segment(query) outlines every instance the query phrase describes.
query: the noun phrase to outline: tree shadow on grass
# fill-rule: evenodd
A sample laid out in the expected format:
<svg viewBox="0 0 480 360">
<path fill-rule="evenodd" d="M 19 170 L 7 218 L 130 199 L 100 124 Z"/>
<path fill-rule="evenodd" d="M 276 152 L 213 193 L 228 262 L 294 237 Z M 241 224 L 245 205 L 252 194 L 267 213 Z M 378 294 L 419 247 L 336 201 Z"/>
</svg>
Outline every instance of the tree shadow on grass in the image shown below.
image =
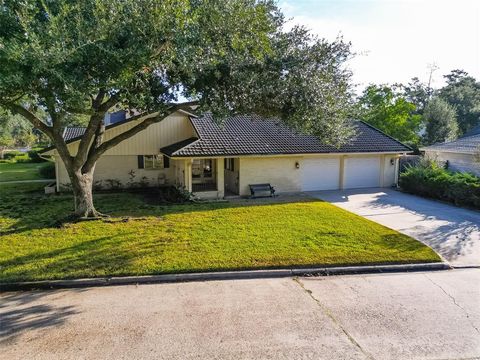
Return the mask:
<svg viewBox="0 0 480 360">
<path fill-rule="evenodd" d="M 398 233 L 399 234 L 387 234 L 381 236 L 381 247 L 386 251 L 390 251 L 392 250 L 401 255 L 405 259 L 401 261 L 405 263 L 424 262 L 436 262 L 441 260 L 433 250 L 422 243 L 406 235 Z"/>
<path fill-rule="evenodd" d="M 62 325 L 72 316 L 80 312 L 73 306 L 60 306 L 50 305 L 49 296 L 54 296 L 56 293 L 41 291 L 30 291 L 28 292 L 15 292 L 5 293 L 0 296 L 0 345 L 13 342 L 15 338 L 25 332 L 39 330 Z M 68 291 L 83 291 L 82 288 Z"/>
<path fill-rule="evenodd" d="M 50 279 L 62 279 L 99 276 L 118 275 L 124 275 L 133 272 L 132 261 L 154 252 L 161 259 L 164 249 L 165 239 L 160 239 L 154 243 L 146 243 L 141 239 L 137 240 L 134 248 L 120 246 L 122 238 L 130 236 L 133 232 L 111 236 L 107 236 L 80 242 L 68 247 L 59 248 L 41 253 L 37 252 L 22 256 L 13 257 L 0 262 L 0 267 L 3 271 L 0 282 L 4 283 Z"/>
<path fill-rule="evenodd" d="M 11 224 L 2 226 L 0 221 L 0 236 L 20 233 L 25 231 L 38 229 L 59 228 L 71 221 L 70 215 L 73 211 L 73 198 L 69 195 L 46 196 L 37 191 L 6 194 L 0 194 L 0 218 L 11 220 Z M 159 217 L 171 214 L 207 211 L 226 208 L 253 206 L 262 206 L 292 202 L 306 202 L 319 201 L 306 196 L 300 197 L 287 196 L 274 198 L 244 199 L 228 202 L 209 202 L 201 203 L 187 202 L 179 204 L 165 204 L 151 205 L 145 199 L 145 194 L 139 193 L 122 192 L 95 194 L 95 205 L 102 212 L 117 218 L 130 218 L 150 216 L 155 216 Z"/>
</svg>

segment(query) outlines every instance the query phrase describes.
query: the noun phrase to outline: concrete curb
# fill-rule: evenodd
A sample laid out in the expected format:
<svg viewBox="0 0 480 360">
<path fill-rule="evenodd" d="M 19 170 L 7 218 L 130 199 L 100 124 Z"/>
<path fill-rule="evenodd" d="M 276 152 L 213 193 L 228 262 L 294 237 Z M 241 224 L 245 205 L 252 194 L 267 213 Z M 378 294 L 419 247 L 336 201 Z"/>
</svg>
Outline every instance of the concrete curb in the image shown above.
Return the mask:
<svg viewBox="0 0 480 360">
<path fill-rule="evenodd" d="M 433 263 L 390 265 L 360 266 L 332 267 L 299 268 L 287 269 L 257 270 L 215 272 L 170 274 L 143 276 L 109 277 L 107 278 L 90 278 L 66 280 L 38 281 L 30 282 L 8 283 L 0 283 L 0 292 L 9 291 L 42 289 L 76 288 L 121 285 L 180 282 L 199 281 L 255 279 L 266 278 L 275 278 L 297 276 L 321 276 L 355 274 L 381 273 L 404 272 L 433 271 L 453 269 L 447 262 L 440 262 L 438 263 Z"/>
<path fill-rule="evenodd" d="M 476 264 L 470 264 L 460 265 L 450 264 L 451 268 L 454 269 L 476 269 L 480 268 L 480 265 Z"/>
</svg>

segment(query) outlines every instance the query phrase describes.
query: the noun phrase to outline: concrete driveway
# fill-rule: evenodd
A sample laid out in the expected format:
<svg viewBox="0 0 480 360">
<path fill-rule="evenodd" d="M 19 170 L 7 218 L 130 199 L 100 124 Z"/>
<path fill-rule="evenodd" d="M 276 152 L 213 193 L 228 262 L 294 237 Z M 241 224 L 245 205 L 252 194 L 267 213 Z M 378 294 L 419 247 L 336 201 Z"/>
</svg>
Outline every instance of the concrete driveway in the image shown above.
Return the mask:
<svg viewBox="0 0 480 360">
<path fill-rule="evenodd" d="M 454 266 L 480 266 L 480 212 L 460 208 L 439 202 L 403 193 L 392 189 L 377 188 L 375 189 L 361 189 L 338 191 L 325 191 L 308 193 L 315 197 L 330 202 L 335 205 L 408 235 L 430 246 Z"/>
<path fill-rule="evenodd" d="M 7 293 L 0 295 L 0 346 L 2 359 L 222 359 L 406 359 L 471 359 L 480 357 L 479 269 L 460 269 L 440 272 L 326 277 L 235 280 L 95 288 Z"/>
</svg>

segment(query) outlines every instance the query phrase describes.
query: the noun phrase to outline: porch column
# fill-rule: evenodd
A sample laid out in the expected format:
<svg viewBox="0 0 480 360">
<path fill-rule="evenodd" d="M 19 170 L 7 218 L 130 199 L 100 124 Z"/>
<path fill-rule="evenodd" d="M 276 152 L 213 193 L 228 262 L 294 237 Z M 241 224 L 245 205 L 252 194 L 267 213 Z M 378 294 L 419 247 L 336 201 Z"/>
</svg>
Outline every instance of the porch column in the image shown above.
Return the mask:
<svg viewBox="0 0 480 360">
<path fill-rule="evenodd" d="M 219 198 L 223 198 L 224 196 L 224 160 L 223 158 L 219 158 L 215 160 L 217 161 L 216 165 L 217 171 L 216 179 L 218 196 Z"/>
<path fill-rule="evenodd" d="M 184 185 L 187 191 L 192 192 L 192 167 L 193 159 L 186 159 L 184 165 Z"/>
</svg>

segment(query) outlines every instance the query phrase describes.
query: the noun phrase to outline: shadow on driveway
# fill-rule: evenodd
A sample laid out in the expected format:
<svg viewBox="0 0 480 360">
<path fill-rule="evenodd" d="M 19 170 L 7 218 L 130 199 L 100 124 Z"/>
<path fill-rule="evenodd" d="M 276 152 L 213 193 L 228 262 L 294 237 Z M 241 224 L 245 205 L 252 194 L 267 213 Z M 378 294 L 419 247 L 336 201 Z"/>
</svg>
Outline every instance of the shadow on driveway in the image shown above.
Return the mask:
<svg viewBox="0 0 480 360">
<path fill-rule="evenodd" d="M 380 188 L 373 188 L 369 189 L 358 189 L 338 191 L 324 191 L 308 193 L 313 197 L 321 199 L 371 220 L 415 238 L 431 247 L 454 266 L 480 266 L 480 212 L 457 207 L 436 201 L 423 198 L 390 189 Z"/>
<path fill-rule="evenodd" d="M 13 292 L 3 294 L 0 298 L 0 344 L 12 341 L 23 332 L 42 330 L 46 328 L 55 327 L 64 324 L 69 317 L 79 312 L 72 306 L 57 306 L 49 300 L 44 301 L 40 299 L 47 295 L 51 296 L 51 292 L 32 291 L 30 292 Z M 73 291 L 84 291 L 81 289 L 77 289 Z"/>
</svg>

